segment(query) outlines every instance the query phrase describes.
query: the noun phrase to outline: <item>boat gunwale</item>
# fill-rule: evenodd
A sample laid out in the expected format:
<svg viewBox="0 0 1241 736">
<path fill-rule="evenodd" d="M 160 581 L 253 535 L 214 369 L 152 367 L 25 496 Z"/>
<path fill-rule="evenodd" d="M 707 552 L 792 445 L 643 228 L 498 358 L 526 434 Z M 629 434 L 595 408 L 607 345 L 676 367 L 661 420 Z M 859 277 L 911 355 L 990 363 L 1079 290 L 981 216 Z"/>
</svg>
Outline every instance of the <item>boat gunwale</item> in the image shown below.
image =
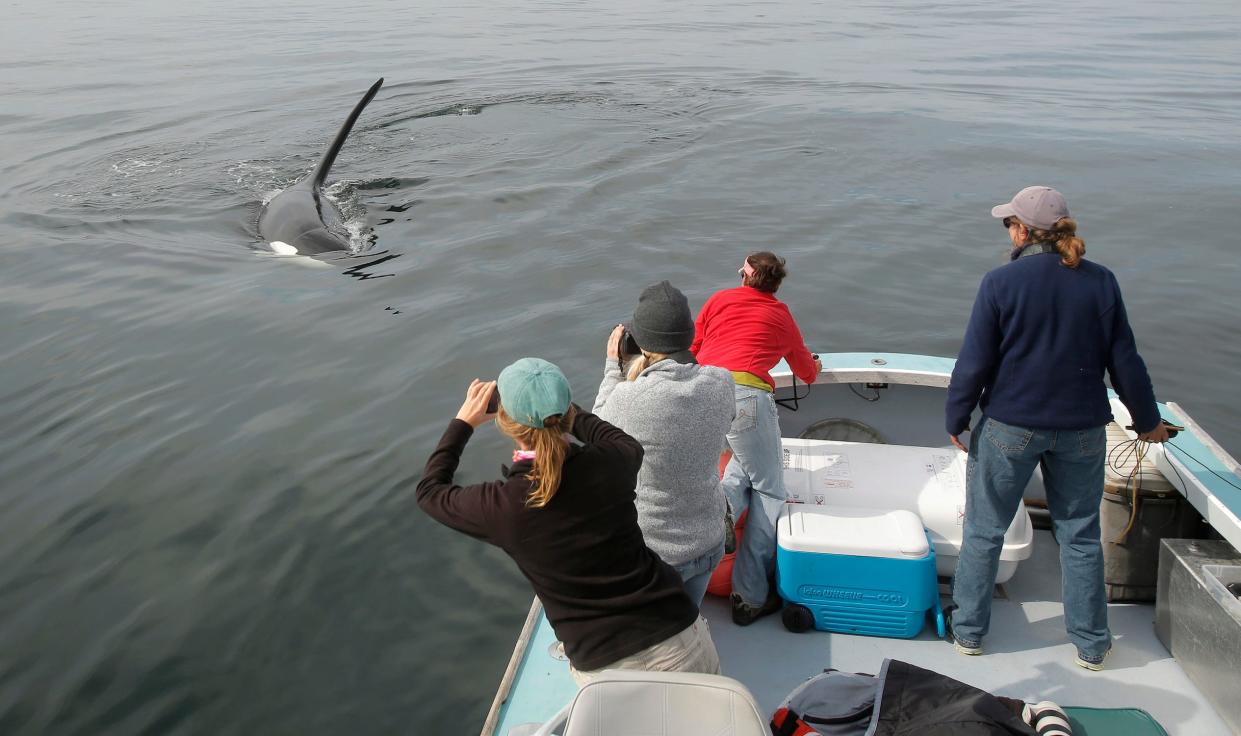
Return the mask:
<svg viewBox="0 0 1241 736">
<path fill-rule="evenodd" d="M 1158 449 L 1157 464 L 1161 461 L 1176 472 L 1169 474 L 1164 466 L 1160 468 L 1164 475 L 1178 491 L 1202 516 L 1212 529 L 1237 549 L 1241 550 L 1241 515 L 1236 512 L 1208 486 L 1202 475 L 1185 461 L 1191 457 L 1207 472 L 1218 475 L 1200 459 L 1192 456 L 1183 448 L 1173 445 L 1170 449 L 1162 447 Z M 1236 479 L 1241 479 L 1241 468 L 1233 457 L 1228 453 L 1189 416 L 1183 408 L 1171 401 L 1163 405 L 1173 411 L 1177 420 L 1184 426 L 1188 433 L 1212 454 L 1225 472 L 1230 472 Z M 1236 483 L 1221 477 L 1222 482 L 1235 487 Z M 1194 479 L 1187 482 L 1186 477 Z"/>
<path fill-rule="evenodd" d="M 501 711 L 507 701 L 518 671 L 525 657 L 526 651 L 535 631 L 542 612 L 541 600 L 535 595 L 509 661 L 479 736 L 494 736 L 495 730 L 499 723 Z"/>
<path fill-rule="evenodd" d="M 1183 422 L 1186 429 L 1214 454 L 1224 467 L 1237 476 L 1241 478 L 1241 464 L 1234 458 L 1221 446 L 1176 402 L 1169 401 L 1164 404 L 1174 411 Z"/>
<path fill-rule="evenodd" d="M 955 359 L 936 356 L 898 353 L 826 353 L 819 356 L 825 361 L 815 384 L 884 383 L 941 388 L 947 389 Z M 777 389 L 795 387 L 798 382 L 785 360 L 781 361 L 770 373 Z M 906 362 L 932 362 L 941 364 L 939 368 L 911 367 L 901 367 Z M 832 365 L 830 361 L 842 361 L 837 365 Z"/>
</svg>

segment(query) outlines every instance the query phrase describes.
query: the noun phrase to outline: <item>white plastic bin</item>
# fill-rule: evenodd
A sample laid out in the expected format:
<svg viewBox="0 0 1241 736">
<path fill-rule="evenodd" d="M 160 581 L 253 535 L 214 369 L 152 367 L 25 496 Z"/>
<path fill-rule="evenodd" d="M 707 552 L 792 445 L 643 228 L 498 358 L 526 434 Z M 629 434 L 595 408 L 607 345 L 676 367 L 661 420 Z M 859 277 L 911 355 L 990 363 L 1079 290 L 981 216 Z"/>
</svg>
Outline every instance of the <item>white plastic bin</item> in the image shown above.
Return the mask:
<svg viewBox="0 0 1241 736">
<path fill-rule="evenodd" d="M 784 480 L 791 500 L 802 503 L 891 510 L 902 509 L 916 513 L 929 532 L 935 549 L 938 575 L 952 575 L 960 552 L 965 511 L 966 454 L 950 449 L 783 438 Z M 1020 561 L 1028 558 L 1032 552 L 1033 529 L 1026 509 L 1021 505 L 1006 533 L 996 583 L 1004 583 L 1013 576 Z"/>
</svg>

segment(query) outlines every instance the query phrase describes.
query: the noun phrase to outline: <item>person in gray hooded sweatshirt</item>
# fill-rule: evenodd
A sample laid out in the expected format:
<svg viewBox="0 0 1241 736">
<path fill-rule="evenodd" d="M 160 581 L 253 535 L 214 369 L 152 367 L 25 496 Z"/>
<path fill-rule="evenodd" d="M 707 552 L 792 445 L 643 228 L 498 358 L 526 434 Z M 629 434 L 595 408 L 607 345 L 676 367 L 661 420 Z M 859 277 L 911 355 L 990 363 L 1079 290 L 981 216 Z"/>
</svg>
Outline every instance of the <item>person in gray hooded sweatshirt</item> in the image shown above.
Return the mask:
<svg viewBox="0 0 1241 736">
<path fill-rule="evenodd" d="M 622 373 L 620 351 L 626 325 L 618 325 L 608 339 L 604 374 L 594 405 L 594 413 L 638 440 L 645 452 L 636 488 L 638 520 L 647 545 L 680 574 L 691 599 L 700 605 L 712 572 L 724 555 L 726 501 L 719 487 L 718 462 L 735 414 L 734 380 L 726 369 L 698 365 L 689 349 L 694 337 L 694 324 L 686 297 L 665 280 L 643 290 L 628 329 L 641 351 L 628 365 L 627 375 Z"/>
</svg>

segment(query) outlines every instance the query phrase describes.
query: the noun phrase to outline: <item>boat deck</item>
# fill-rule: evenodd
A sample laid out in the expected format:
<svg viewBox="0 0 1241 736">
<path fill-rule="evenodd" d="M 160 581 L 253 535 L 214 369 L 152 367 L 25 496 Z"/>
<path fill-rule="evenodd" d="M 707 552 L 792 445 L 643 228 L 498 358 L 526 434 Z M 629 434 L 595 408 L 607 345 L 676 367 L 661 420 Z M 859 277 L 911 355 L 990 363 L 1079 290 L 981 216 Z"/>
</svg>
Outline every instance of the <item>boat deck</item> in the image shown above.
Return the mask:
<svg viewBox="0 0 1241 736">
<path fill-rule="evenodd" d="M 845 671 L 876 673 L 885 658 L 895 658 L 942 673 L 990 692 L 1032 701 L 1050 699 L 1062 705 L 1098 707 L 1139 707 L 1151 713 L 1171 735 L 1225 736 L 1231 732 L 1155 636 L 1153 604 L 1110 604 L 1109 621 L 1116 642 L 1104 672 L 1088 672 L 1073 664 L 1074 649 L 1065 636 L 1060 595 L 1060 571 L 1057 545 L 1048 531 L 1036 532 L 1033 556 L 1022 563 L 1005 588 L 1007 597 L 994 600 L 992 629 L 984 643 L 986 654 L 974 658 L 959 655 L 928 626 L 918 639 L 906 640 L 816 632 L 793 634 L 784 629 L 777 614 L 744 628 L 732 625 L 726 600 L 709 596 L 702 606 L 720 655 L 723 673 L 744 683 L 756 697 L 762 712 L 770 714 L 789 691 L 809 676 L 829 667 Z M 540 611 L 530 623 L 530 638 L 493 732 L 503 736 L 516 724 L 545 721 L 571 700 L 576 690 L 565 661 L 553 656 L 555 637 Z"/>
<path fill-rule="evenodd" d="M 791 634 L 774 615 L 743 629 L 731 623 L 727 601 L 709 596 L 702 606 L 721 657 L 723 673 L 744 683 L 756 696 L 761 710 L 770 713 L 796 684 L 826 668 L 875 673 L 885 658 L 895 658 L 942 673 L 993 693 L 1035 701 L 1048 699 L 1067 706 L 1144 708 L 1172 734 L 1223 735 L 1231 731 L 1155 636 L 1153 604 L 1112 604 L 1108 619 L 1117 642 L 1104 672 L 1089 672 L 1073 665 L 1075 652 L 1064 631 L 1058 550 L 1049 531 L 1035 533 L 1033 552 L 1005 586 L 1005 598 L 995 600 L 991 631 L 984 643 L 987 653 L 976 658 L 959 655 L 928 628 L 913 641 L 819 632 Z M 825 368 L 814 386 L 795 385 L 786 365 L 774 369 L 783 433 L 794 438 L 820 419 L 843 417 L 863 424 L 892 444 L 935 448 L 943 445 L 943 395 L 954 363 L 951 359 L 892 353 L 821 353 Z M 1160 405 L 1165 417 L 1188 428 L 1169 445 L 1149 449 L 1161 471 L 1225 539 L 1241 549 L 1241 467 L 1176 405 Z M 536 601 L 483 730 L 483 736 L 507 736 L 514 725 L 548 720 L 572 699 L 576 691 L 565 660 L 555 657 L 555 638 Z M 1130 421 L 1124 405 L 1113 399 L 1113 411 L 1122 426 Z M 1039 499 L 1043 490 L 1037 472 L 1026 497 Z"/>
</svg>

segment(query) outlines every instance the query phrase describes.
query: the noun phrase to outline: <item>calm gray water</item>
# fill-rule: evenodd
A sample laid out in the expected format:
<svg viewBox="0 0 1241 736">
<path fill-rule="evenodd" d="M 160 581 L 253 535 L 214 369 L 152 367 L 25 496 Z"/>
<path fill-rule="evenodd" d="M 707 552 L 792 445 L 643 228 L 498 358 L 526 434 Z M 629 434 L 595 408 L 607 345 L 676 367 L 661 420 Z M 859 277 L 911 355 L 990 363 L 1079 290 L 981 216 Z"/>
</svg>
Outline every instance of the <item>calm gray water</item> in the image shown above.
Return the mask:
<svg viewBox="0 0 1241 736">
<path fill-rule="evenodd" d="M 667 277 L 699 303 L 732 280 L 746 250 L 768 247 L 788 257 L 792 273 L 782 293 L 818 351 L 877 350 L 955 355 L 979 276 L 1002 260 L 1007 241 L 987 209 L 1031 182 L 1066 192 L 1092 256 L 1117 272 L 1161 399 L 1179 401 L 1233 452 L 1241 450 L 1236 229 L 1241 178 L 1241 7 L 1235 0 L 990 2 L 649 0 L 426 4 L 387 2 L 23 2 L 6 4 L 0 35 L 0 734 L 472 733 L 480 725 L 529 602 L 529 588 L 501 553 L 428 522 L 411 494 L 423 461 L 473 376 L 489 377 L 514 358 L 535 353 L 562 365 L 583 402 L 593 397 L 608 329 L 628 313 L 642 285 Z M 268 255 L 255 230 L 259 203 L 310 169 L 356 99 L 377 76 L 388 78 L 336 163 L 333 191 L 358 233 L 358 247 L 397 255 L 311 270 Z M 466 479 L 494 474 L 506 445 L 485 429 L 466 456 Z"/>
</svg>

